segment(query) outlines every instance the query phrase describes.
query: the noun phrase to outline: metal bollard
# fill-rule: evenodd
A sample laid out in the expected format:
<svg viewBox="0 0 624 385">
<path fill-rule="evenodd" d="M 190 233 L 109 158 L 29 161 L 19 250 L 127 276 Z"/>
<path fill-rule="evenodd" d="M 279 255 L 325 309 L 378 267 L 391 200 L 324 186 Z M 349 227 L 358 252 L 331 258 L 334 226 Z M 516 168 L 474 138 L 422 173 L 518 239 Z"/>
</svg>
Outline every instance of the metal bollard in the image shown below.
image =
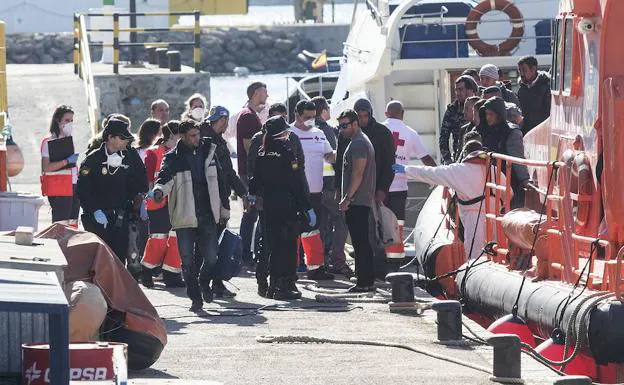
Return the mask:
<svg viewBox="0 0 624 385">
<path fill-rule="evenodd" d="M 521 376 L 521 342 L 518 336 L 511 334 L 500 334 L 491 336 L 487 340 L 488 344 L 492 346 L 494 355 L 493 362 L 493 374 L 491 381 L 508 384 L 518 384 L 523 383 Z"/>
<path fill-rule="evenodd" d="M 462 340 L 462 316 L 461 305 L 459 301 L 446 300 L 444 301 L 440 301 L 434 302 L 431 306 L 432 309 L 437 312 L 437 321 L 438 325 L 437 332 L 439 342 L 443 343 L 453 341 L 457 341 Z"/>
<path fill-rule="evenodd" d="M 156 53 L 158 61 L 158 67 L 161 68 L 168 68 L 168 59 L 167 55 L 168 49 L 166 48 L 156 48 Z"/>
<path fill-rule="evenodd" d="M 168 64 L 170 72 L 180 72 L 181 70 L 181 55 L 179 51 L 168 51 L 167 54 L 168 60 Z"/>
<path fill-rule="evenodd" d="M 386 275 L 386 281 L 390 282 L 392 286 L 392 302 L 399 303 L 414 302 L 414 279 L 412 273 L 405 273 L 397 272 Z"/>
<path fill-rule="evenodd" d="M 566 376 L 558 378 L 553 382 L 553 385 L 592 385 L 592 379 L 588 377 L 584 376 Z"/>
<path fill-rule="evenodd" d="M 148 63 L 153 65 L 157 65 L 158 63 L 158 59 L 156 51 L 157 47 L 153 46 L 148 46 L 146 47 L 148 58 Z"/>
</svg>

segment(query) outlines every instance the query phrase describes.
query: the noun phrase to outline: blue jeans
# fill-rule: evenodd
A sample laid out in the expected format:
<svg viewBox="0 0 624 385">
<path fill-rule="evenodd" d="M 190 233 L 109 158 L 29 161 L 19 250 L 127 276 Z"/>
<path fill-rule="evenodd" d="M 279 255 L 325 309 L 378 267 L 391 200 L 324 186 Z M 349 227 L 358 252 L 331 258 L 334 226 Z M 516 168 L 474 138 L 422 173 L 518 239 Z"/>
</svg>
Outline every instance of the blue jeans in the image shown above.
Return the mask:
<svg viewBox="0 0 624 385">
<path fill-rule="evenodd" d="M 190 299 L 194 301 L 202 299 L 200 287 L 208 289 L 212 278 L 212 273 L 217 262 L 218 242 L 217 226 L 212 214 L 198 219 L 198 228 L 185 228 L 176 230 L 179 251 L 181 256 L 183 276 L 187 286 L 187 294 Z M 194 263 L 194 257 L 196 246 L 200 259 L 198 264 Z"/>
<path fill-rule="evenodd" d="M 243 213 L 241 220 L 240 229 L 240 235 L 242 239 L 243 253 L 243 259 L 248 262 L 253 259 L 251 248 L 252 237 L 254 229 L 255 224 L 258 219 L 258 212 L 255 207 L 251 207 L 248 211 Z M 246 175 L 240 175 L 241 179 L 245 184 L 248 188 L 248 179 Z"/>
</svg>

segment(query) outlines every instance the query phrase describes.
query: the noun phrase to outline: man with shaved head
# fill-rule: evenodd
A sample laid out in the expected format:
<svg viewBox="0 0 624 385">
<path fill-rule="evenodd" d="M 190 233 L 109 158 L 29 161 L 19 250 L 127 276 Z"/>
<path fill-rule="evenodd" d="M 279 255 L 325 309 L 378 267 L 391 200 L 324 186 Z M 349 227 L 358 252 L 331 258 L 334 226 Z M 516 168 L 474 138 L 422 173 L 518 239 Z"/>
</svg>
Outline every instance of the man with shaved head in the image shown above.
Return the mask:
<svg viewBox="0 0 624 385">
<path fill-rule="evenodd" d="M 407 166 L 413 159 L 418 159 L 424 164 L 428 166 L 436 166 L 436 163 L 421 139 L 417 131 L 408 126 L 404 122 L 404 107 L 400 101 L 390 101 L 387 105 L 385 114 L 388 119 L 383 123 L 391 130 L 396 146 L 396 163 Z M 389 194 L 387 199 L 386 206 L 392 210 L 397 217 L 402 231 L 405 218 L 407 194 L 408 189 L 407 182 L 407 176 L 404 174 L 395 174 L 393 181 L 390 187 Z M 386 254 L 389 259 L 399 260 L 405 257 L 404 249 L 402 244 L 398 245 L 391 245 L 386 250 Z"/>
</svg>

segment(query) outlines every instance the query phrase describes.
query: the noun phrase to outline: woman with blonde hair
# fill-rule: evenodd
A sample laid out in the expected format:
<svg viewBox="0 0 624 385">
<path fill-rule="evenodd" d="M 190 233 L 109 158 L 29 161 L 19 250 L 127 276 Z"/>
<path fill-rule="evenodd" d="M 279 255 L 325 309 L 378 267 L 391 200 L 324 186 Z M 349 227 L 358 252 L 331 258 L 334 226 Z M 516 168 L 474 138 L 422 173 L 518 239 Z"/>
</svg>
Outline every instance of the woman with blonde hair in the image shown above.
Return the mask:
<svg viewBox="0 0 624 385">
<path fill-rule="evenodd" d="M 202 122 L 207 115 L 210 106 L 208 104 L 207 100 L 201 93 L 196 93 L 190 96 L 185 103 L 185 110 L 181 117 L 181 121 L 189 119 L 193 120 L 197 122 Z"/>
</svg>

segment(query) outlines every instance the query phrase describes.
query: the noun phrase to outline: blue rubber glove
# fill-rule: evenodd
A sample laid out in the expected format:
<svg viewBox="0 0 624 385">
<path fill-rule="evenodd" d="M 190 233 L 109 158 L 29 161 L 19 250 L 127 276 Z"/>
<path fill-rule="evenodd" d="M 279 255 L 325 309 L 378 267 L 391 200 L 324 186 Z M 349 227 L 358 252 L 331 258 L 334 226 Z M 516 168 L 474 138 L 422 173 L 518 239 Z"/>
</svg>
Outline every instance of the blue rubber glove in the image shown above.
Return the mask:
<svg viewBox="0 0 624 385">
<path fill-rule="evenodd" d="M 146 201 L 142 201 L 140 208 L 140 219 L 145 222 L 146 220 L 147 222 L 149 218 L 146 205 Z"/>
<path fill-rule="evenodd" d="M 257 196 L 255 195 L 248 195 L 247 198 L 247 200 L 250 206 L 255 206 L 255 205 L 257 201 Z"/>
<path fill-rule="evenodd" d="M 79 154 L 72 154 L 72 155 L 65 159 L 67 160 L 69 164 L 76 164 L 78 159 Z"/>
<path fill-rule="evenodd" d="M 102 211 L 103 210 L 98 210 L 94 212 L 94 217 L 97 223 L 98 223 L 106 227 L 108 223 L 108 220 L 106 216 Z"/>
<path fill-rule="evenodd" d="M 404 174 L 406 173 L 406 166 L 399 164 L 393 164 L 392 167 L 392 169 L 395 173 Z"/>
<path fill-rule="evenodd" d="M 308 219 L 310 228 L 311 227 L 315 227 L 317 222 L 317 218 L 315 213 L 313 209 L 309 209 L 306 214 L 307 214 Z"/>
</svg>

